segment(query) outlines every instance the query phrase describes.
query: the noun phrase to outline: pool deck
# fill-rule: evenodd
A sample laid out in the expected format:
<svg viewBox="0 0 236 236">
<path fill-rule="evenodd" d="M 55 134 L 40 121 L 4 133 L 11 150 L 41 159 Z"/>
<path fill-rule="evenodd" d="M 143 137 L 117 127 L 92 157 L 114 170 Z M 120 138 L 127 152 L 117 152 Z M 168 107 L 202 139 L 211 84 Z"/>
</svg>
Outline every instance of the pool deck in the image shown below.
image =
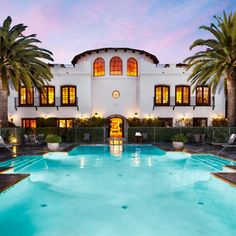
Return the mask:
<svg viewBox="0 0 236 236">
<path fill-rule="evenodd" d="M 211 173 L 213 176 L 235 187 L 236 187 L 236 173 L 234 172 L 218 172 L 216 173 Z"/>
<path fill-rule="evenodd" d="M 31 174 L 0 174 L 0 193 L 6 190 L 22 180 L 28 177 Z"/>
<path fill-rule="evenodd" d="M 0 174 L 8 171 L 14 168 L 10 167 L 0 167 Z"/>
</svg>

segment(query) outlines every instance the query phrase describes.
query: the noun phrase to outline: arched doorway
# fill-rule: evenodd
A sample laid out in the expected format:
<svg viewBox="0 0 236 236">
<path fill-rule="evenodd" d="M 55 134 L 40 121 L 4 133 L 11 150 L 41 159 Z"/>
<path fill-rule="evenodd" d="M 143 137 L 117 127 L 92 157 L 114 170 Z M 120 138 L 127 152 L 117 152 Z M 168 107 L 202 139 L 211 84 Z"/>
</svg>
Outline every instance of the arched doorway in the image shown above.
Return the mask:
<svg viewBox="0 0 236 236">
<path fill-rule="evenodd" d="M 119 115 L 112 115 L 107 118 L 108 124 L 108 137 L 113 138 L 121 138 L 125 136 L 124 128 L 125 126 L 126 121 L 125 118 Z"/>
</svg>

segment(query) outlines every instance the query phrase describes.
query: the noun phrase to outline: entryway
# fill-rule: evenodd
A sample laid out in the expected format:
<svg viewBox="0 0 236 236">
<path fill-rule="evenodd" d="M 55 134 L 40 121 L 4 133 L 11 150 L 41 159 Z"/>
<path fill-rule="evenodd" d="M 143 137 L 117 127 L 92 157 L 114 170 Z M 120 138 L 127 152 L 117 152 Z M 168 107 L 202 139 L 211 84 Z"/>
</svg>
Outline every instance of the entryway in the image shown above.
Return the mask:
<svg viewBox="0 0 236 236">
<path fill-rule="evenodd" d="M 109 137 L 112 138 L 122 138 L 123 136 L 123 129 L 124 125 L 123 123 L 123 119 L 119 117 L 114 117 L 109 119 L 110 123 L 109 128 Z"/>
</svg>

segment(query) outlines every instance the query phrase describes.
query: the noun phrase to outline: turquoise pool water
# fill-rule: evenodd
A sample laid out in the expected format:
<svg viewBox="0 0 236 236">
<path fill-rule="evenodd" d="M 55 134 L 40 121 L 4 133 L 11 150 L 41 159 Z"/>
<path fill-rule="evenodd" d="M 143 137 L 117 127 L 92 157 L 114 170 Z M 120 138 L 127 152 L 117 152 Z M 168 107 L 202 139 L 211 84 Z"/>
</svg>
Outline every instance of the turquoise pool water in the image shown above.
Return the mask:
<svg viewBox="0 0 236 236">
<path fill-rule="evenodd" d="M 198 235 L 231 236 L 236 235 L 236 189 L 210 176 L 210 172 L 222 170 L 222 167 L 231 162 L 209 155 L 191 155 L 184 153 L 165 152 L 153 146 L 105 146 L 81 146 L 68 153 L 49 153 L 43 158 L 39 156 L 35 157 L 19 157 L 10 162 L 0 164 L 15 166 L 16 172 L 31 173 L 31 176 L 0 196 L 0 235 L 6 236 L 10 235 L 19 236 L 65 236 L 88 236 L 138 235 L 151 236 L 194 236 Z"/>
</svg>

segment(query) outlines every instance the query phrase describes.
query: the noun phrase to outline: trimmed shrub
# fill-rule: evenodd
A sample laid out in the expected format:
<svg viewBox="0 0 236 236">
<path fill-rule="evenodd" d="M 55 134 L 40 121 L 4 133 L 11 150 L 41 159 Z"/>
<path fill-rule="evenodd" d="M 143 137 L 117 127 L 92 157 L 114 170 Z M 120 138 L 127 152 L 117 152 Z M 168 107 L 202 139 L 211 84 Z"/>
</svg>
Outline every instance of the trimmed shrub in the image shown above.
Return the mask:
<svg viewBox="0 0 236 236">
<path fill-rule="evenodd" d="M 171 141 L 177 142 L 181 142 L 186 143 L 187 141 L 187 137 L 183 134 L 182 133 L 174 135 L 171 139 Z"/>
<path fill-rule="evenodd" d="M 45 141 L 48 143 L 60 143 L 62 140 L 60 136 L 56 135 L 47 135 Z"/>
</svg>

